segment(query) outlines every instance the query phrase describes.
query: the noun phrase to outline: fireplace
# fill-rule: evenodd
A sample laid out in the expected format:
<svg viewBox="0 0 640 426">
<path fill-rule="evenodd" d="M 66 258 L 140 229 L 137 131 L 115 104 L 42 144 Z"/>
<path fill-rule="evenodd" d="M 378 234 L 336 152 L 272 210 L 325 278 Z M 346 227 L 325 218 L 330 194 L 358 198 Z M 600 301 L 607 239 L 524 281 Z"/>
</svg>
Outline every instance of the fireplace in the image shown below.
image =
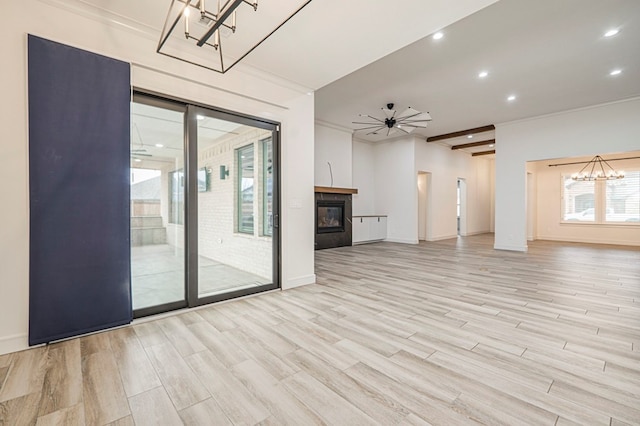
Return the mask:
<svg viewBox="0 0 640 426">
<path fill-rule="evenodd" d="M 352 208 L 352 198 L 351 194 L 346 194 L 322 192 L 315 192 L 316 207 L 315 212 L 315 249 L 323 249 L 346 246 L 352 246 L 352 226 L 351 222 Z"/>
<path fill-rule="evenodd" d="M 345 221 L 344 209 L 345 211 L 345 201 L 332 201 L 318 200 L 316 205 L 317 207 L 316 215 L 317 219 L 316 224 L 316 233 L 320 234 L 325 233 L 345 232 L 345 229 L 344 225 Z"/>
</svg>

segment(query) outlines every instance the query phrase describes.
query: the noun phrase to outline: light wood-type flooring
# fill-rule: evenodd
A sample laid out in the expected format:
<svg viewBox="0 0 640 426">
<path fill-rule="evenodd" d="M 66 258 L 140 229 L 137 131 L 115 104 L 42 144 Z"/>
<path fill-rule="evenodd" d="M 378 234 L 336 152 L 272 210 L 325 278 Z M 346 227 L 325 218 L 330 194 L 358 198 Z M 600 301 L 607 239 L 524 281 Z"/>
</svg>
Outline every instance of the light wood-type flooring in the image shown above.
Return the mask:
<svg viewBox="0 0 640 426">
<path fill-rule="evenodd" d="M 316 252 L 317 285 L 260 295 L 0 357 L 0 425 L 216 425 L 243 424 L 339 425 L 402 424 L 570 425 L 575 424 L 616 425 L 640 424 L 640 248 L 541 242 L 532 242 L 528 253 L 494 251 L 492 234 L 417 245 L 379 243 Z"/>
</svg>

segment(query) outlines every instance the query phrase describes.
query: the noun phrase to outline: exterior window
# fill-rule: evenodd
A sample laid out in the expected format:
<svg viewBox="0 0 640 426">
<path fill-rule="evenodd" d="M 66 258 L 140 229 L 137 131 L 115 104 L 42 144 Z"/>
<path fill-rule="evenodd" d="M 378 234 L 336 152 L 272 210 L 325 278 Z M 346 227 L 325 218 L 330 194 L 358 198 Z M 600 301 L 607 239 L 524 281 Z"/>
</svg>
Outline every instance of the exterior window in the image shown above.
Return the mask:
<svg viewBox="0 0 640 426">
<path fill-rule="evenodd" d="M 262 162 L 262 188 L 263 200 L 262 204 L 263 222 L 263 234 L 267 236 L 271 236 L 273 232 L 273 151 L 272 138 L 262 140 L 262 151 L 263 155 Z"/>
<path fill-rule="evenodd" d="M 573 181 L 569 175 L 563 175 L 563 221 L 603 224 L 608 223 L 617 223 L 640 224 L 640 171 L 625 172 L 625 177 L 621 179 L 590 181 Z"/>
<path fill-rule="evenodd" d="M 237 229 L 239 233 L 253 234 L 254 230 L 254 216 L 253 212 L 254 200 L 254 146 L 251 144 L 236 150 L 236 156 L 238 179 L 237 212 Z"/>
<path fill-rule="evenodd" d="M 169 172 L 169 223 L 177 224 L 181 225 L 184 224 L 184 171 L 181 169 L 175 171 Z"/>
<path fill-rule="evenodd" d="M 574 181 L 568 174 L 563 177 L 563 187 L 564 191 L 563 204 L 563 221 L 595 222 L 595 181 Z"/>
<path fill-rule="evenodd" d="M 640 171 L 626 172 L 624 178 L 620 179 L 605 181 L 606 185 L 605 189 L 606 197 L 606 207 L 605 222 L 629 222 L 640 223 Z"/>
</svg>

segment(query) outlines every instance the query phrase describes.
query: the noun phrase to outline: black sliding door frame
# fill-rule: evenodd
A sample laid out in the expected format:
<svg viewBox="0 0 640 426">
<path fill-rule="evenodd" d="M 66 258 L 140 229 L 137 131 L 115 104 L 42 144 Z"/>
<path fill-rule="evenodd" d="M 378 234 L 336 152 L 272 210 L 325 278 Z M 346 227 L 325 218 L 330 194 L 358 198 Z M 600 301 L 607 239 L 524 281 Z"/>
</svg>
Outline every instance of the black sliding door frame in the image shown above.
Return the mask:
<svg viewBox="0 0 640 426">
<path fill-rule="evenodd" d="M 185 191 L 184 234 L 185 260 L 185 300 L 134 310 L 134 317 L 136 318 L 187 307 L 194 307 L 280 288 L 281 272 L 280 182 L 280 123 L 216 108 L 206 105 L 181 99 L 171 98 L 152 92 L 134 89 L 133 101 L 163 108 L 168 108 L 185 112 L 184 125 L 184 167 L 186 180 Z M 273 196 L 272 267 L 272 283 L 203 297 L 198 296 L 199 265 L 198 234 L 198 127 L 197 120 L 198 115 L 204 115 L 214 118 L 271 131 L 273 166 Z"/>
<path fill-rule="evenodd" d="M 150 95 L 136 91 L 134 91 L 132 98 L 133 102 L 155 107 L 174 111 L 182 113 L 184 126 L 183 134 L 185 137 L 183 144 L 183 153 L 187 142 L 186 136 L 187 120 L 187 108 L 184 103 L 171 100 Z M 133 316 L 136 318 L 147 316 L 188 307 L 186 287 L 187 280 L 186 273 L 183 280 L 183 287 L 185 290 L 183 299 L 178 301 L 169 302 L 133 310 Z M 184 243 L 186 248 L 186 239 L 188 224 L 185 210 L 184 233 Z M 187 195 L 185 187 L 184 201 L 186 206 Z M 188 270 L 185 256 L 184 260 L 185 270 Z M 185 156 L 185 167 L 187 162 Z"/>
</svg>

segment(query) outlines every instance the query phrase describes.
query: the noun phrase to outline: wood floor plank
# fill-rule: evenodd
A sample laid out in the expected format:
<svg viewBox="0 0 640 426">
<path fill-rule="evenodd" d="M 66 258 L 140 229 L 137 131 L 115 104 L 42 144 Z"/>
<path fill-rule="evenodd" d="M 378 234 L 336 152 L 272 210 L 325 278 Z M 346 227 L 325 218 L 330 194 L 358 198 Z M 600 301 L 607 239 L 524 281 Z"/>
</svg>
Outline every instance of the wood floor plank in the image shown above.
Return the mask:
<svg viewBox="0 0 640 426">
<path fill-rule="evenodd" d="M 37 417 L 39 406 L 39 402 L 41 397 L 38 392 L 27 394 L 6 401 L 0 402 L 0 426 L 32 425 L 36 424 Z"/>
<path fill-rule="evenodd" d="M 168 342 L 168 338 L 162 330 L 157 321 L 152 322 L 147 322 L 133 325 L 133 328 L 140 342 L 144 348 L 147 348 L 155 345 L 159 345 Z"/>
<path fill-rule="evenodd" d="M 181 426 L 183 423 L 165 390 L 161 386 L 136 395 L 129 398 L 129 402 L 133 419 L 136 426 L 154 426 L 158 425 L 177 426 Z"/>
<path fill-rule="evenodd" d="M 84 405 L 80 403 L 73 406 L 55 411 L 43 416 L 37 418 L 36 426 L 83 426 L 86 424 L 84 414 Z"/>
<path fill-rule="evenodd" d="M 110 333 L 111 345 L 123 384 L 126 395 L 130 397 L 162 385 L 152 365 L 133 328 L 123 328 Z"/>
<path fill-rule="evenodd" d="M 129 407 L 126 396 L 114 357 L 110 351 L 102 351 L 98 352 L 88 351 L 89 355 L 82 357 L 83 391 L 83 396 L 85 419 L 88 424 L 104 424 L 114 421 L 130 414 Z M 92 344 L 99 341 L 91 340 Z"/>
<path fill-rule="evenodd" d="M 284 386 L 295 395 L 305 395 L 303 403 L 329 424 L 369 425 L 375 423 L 374 419 L 368 416 L 331 390 L 327 388 L 321 383 L 305 372 L 301 371 L 283 381 Z"/>
<path fill-rule="evenodd" d="M 181 356 L 185 357 L 198 352 L 206 350 L 206 348 L 198 338 L 191 332 L 187 326 L 179 317 L 174 316 L 172 317 L 168 317 L 158 321 L 158 323 L 166 335 L 168 339 L 173 345 Z"/>
<path fill-rule="evenodd" d="M 33 349 L 20 352 L 13 355 L 11 364 L 3 385 L 0 391 L 0 402 L 6 401 L 35 392 L 40 393 L 46 369 L 48 353 L 48 348 L 42 347 Z"/>
<path fill-rule="evenodd" d="M 220 406 L 232 423 L 247 424 L 254 424 L 263 420 L 271 415 L 267 408 L 254 397 L 248 390 L 210 351 L 206 350 L 187 357 L 186 360 L 195 373 L 201 378 L 207 389 Z"/>
<path fill-rule="evenodd" d="M 40 417 L 66 408 L 75 407 L 83 400 L 82 384 L 83 380 L 80 344 L 79 340 L 76 339 L 51 345 L 48 352 L 47 364 L 41 392 L 41 398 L 39 412 Z M 73 410 L 66 414 L 75 419 L 80 419 Z M 84 413 L 81 418 L 84 420 Z"/>
<path fill-rule="evenodd" d="M 213 398 L 209 398 L 180 411 L 179 414 L 185 426 L 196 426 L 212 424 L 219 425 L 227 425 L 231 426 L 232 424 L 220 406 Z"/>
<path fill-rule="evenodd" d="M 152 346 L 146 349 L 148 356 L 166 391 L 177 410 L 181 410 L 194 404 L 204 400 L 211 396 L 198 378 L 170 342 L 161 344 Z"/>
<path fill-rule="evenodd" d="M 321 419 L 310 410 L 301 402 L 281 385 L 279 380 L 274 377 L 254 360 L 248 360 L 233 367 L 233 373 L 255 397 L 259 401 L 268 409 L 272 415 L 266 419 L 271 419 L 276 424 L 299 425 L 317 425 L 322 424 Z"/>
<path fill-rule="evenodd" d="M 291 360 L 312 376 L 334 392 L 371 417 L 383 424 L 396 424 L 401 422 L 410 412 L 398 402 L 373 389 L 368 387 L 336 368 L 305 350 L 301 349 L 287 356 Z"/>
<path fill-rule="evenodd" d="M 231 341 L 221 332 L 217 330 L 214 326 L 207 322 L 200 322 L 188 326 L 189 329 L 196 338 L 198 338 L 202 345 L 209 349 L 226 367 L 230 368 L 239 363 L 248 359 L 248 355 L 239 347 Z"/>
</svg>

